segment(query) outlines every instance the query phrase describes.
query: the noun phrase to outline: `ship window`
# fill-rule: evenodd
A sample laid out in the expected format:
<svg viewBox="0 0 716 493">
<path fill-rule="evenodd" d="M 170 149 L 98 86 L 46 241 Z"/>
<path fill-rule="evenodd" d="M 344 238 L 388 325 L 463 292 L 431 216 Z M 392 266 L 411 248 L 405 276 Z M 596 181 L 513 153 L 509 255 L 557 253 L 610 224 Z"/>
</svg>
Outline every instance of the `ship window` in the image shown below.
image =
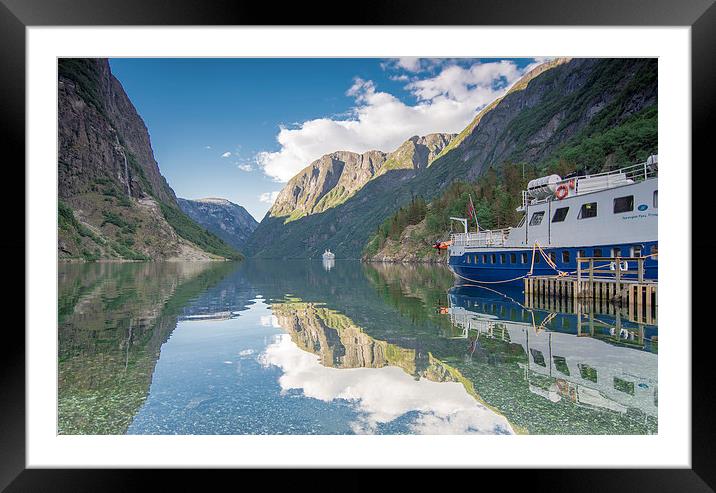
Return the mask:
<svg viewBox="0 0 716 493">
<path fill-rule="evenodd" d="M 492 254 L 491 257 L 491 262 L 492 264 L 496 264 L 497 263 L 496 259 L 496 255 L 494 254 Z"/>
<path fill-rule="evenodd" d="M 517 227 L 520 227 L 524 225 L 526 217 L 526 215 L 523 215 Z"/>
<path fill-rule="evenodd" d="M 577 257 L 582 258 L 586 257 L 586 251 L 584 250 L 578 250 L 577 253 Z"/>
<path fill-rule="evenodd" d="M 535 226 L 541 224 L 544 215 L 544 211 L 534 212 L 533 214 L 530 221 L 529 225 L 531 226 Z"/>
<path fill-rule="evenodd" d="M 540 263 L 541 256 L 539 254 L 535 254 L 534 257 L 534 263 Z"/>
<path fill-rule="evenodd" d="M 614 387 L 618 391 L 626 393 L 633 396 L 635 393 L 635 387 L 634 382 L 627 381 L 615 376 L 613 379 Z"/>
<path fill-rule="evenodd" d="M 567 215 L 569 208 L 570 207 L 565 207 L 561 208 L 557 208 L 555 212 L 552 219 L 552 222 L 560 222 L 564 221 Z"/>
<path fill-rule="evenodd" d="M 483 255 L 482 258 L 482 263 L 488 263 L 487 260 L 487 255 Z"/>
<path fill-rule="evenodd" d="M 479 255 L 474 255 L 474 263 L 477 264 L 479 263 Z"/>
<path fill-rule="evenodd" d="M 658 190 L 655 190 L 653 193 L 653 206 L 654 208 L 658 208 Z"/>
<path fill-rule="evenodd" d="M 505 262 L 506 264 L 506 258 L 505 254 L 501 254 L 500 257 L 500 263 L 504 264 Z"/>
<path fill-rule="evenodd" d="M 650 249 L 650 255 L 656 260 L 658 257 L 658 246 L 656 245 L 652 245 Z"/>
<path fill-rule="evenodd" d="M 589 380 L 595 383 L 597 382 L 597 370 L 585 364 L 578 364 L 578 369 L 579 367 L 581 377 L 584 379 Z"/>
<path fill-rule="evenodd" d="M 510 256 L 510 263 L 515 264 L 517 263 L 516 255 L 515 253 L 511 253 Z"/>
<path fill-rule="evenodd" d="M 553 252 L 549 252 L 549 257 L 553 264 L 554 263 L 556 262 L 556 254 Z"/>
<path fill-rule="evenodd" d="M 544 356 L 542 352 L 538 350 L 530 348 L 530 352 L 535 363 L 541 366 L 546 367 L 546 364 Z"/>
<path fill-rule="evenodd" d="M 562 373 L 568 376 L 570 375 L 569 367 L 568 366 L 566 360 L 566 358 L 561 356 L 553 356 L 553 359 L 556 369 Z"/>
<path fill-rule="evenodd" d="M 597 216 L 597 205 L 596 201 L 591 203 L 587 203 L 583 204 L 578 215 L 578 219 L 592 218 Z"/>
<path fill-rule="evenodd" d="M 593 256 L 596 257 L 602 257 L 602 249 L 600 248 L 595 248 L 593 251 Z"/>
<path fill-rule="evenodd" d="M 636 245 L 632 247 L 632 257 L 641 257 L 642 255 L 642 246 L 640 245 Z"/>
<path fill-rule="evenodd" d="M 562 253 L 562 262 L 565 263 L 569 263 L 570 261 L 570 252 L 567 250 L 563 250 Z"/>
<path fill-rule="evenodd" d="M 612 257 L 621 257 L 621 248 L 616 247 L 612 249 Z"/>
<path fill-rule="evenodd" d="M 631 196 L 619 197 L 614 199 L 614 213 L 621 213 L 626 212 L 633 211 L 634 207 L 634 199 L 633 195 L 629 195 Z"/>
<path fill-rule="evenodd" d="M 527 263 L 527 255 L 526 253 L 522 253 L 520 255 L 522 265 Z"/>
<path fill-rule="evenodd" d="M 469 264 L 471 263 L 471 260 L 470 255 L 466 255 L 466 263 Z"/>
</svg>

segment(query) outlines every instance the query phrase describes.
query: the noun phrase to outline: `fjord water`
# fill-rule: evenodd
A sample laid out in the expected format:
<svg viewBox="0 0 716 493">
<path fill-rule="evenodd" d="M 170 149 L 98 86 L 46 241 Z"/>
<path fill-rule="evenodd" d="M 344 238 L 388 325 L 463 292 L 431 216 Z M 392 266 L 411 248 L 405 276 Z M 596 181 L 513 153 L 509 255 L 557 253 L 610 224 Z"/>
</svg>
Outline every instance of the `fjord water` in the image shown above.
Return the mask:
<svg viewBox="0 0 716 493">
<path fill-rule="evenodd" d="M 116 263 L 65 264 L 59 265 L 59 371 L 58 434 L 402 434 L 406 433 L 565 434 L 650 434 L 658 432 L 657 326 L 640 324 L 607 314 L 580 315 L 525 309 L 520 291 L 455 285 L 453 275 L 442 265 L 363 264 L 356 261 L 246 261 L 239 263 Z"/>
</svg>

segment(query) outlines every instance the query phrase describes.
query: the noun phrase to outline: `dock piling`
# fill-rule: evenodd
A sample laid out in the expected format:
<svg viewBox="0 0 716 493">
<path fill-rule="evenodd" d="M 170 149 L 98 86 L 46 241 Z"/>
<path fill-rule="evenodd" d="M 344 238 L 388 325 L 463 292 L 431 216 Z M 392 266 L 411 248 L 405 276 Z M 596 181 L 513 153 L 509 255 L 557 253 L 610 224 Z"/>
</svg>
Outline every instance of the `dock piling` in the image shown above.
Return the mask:
<svg viewBox="0 0 716 493">
<path fill-rule="evenodd" d="M 598 303 L 610 312 L 615 303 L 628 311 L 628 317 L 633 320 L 638 319 L 649 323 L 656 318 L 656 311 L 658 304 L 658 281 L 644 279 L 644 257 L 577 257 L 577 269 L 574 274 L 565 276 L 532 276 L 524 279 L 525 299 L 528 306 L 572 308 L 575 313 L 579 311 L 581 301 Z M 629 271 L 629 262 L 637 263 L 637 272 Z M 588 264 L 586 268 L 581 264 Z"/>
</svg>

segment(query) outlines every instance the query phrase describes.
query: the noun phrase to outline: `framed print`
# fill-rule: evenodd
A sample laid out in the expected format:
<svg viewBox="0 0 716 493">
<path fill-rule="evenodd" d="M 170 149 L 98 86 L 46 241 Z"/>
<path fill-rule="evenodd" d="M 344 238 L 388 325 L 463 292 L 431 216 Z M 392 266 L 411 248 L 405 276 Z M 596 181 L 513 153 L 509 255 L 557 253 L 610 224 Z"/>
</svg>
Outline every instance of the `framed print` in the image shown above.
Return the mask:
<svg viewBox="0 0 716 493">
<path fill-rule="evenodd" d="M 393 2 L 356 11 L 349 21 L 329 9 L 192 2 L 155 3 L 2 1 L 3 138 L 24 165 L 26 236 L 13 206 L 4 250 L 16 259 L 24 249 L 26 333 L 8 332 L 3 388 L 0 483 L 10 491 L 134 489 L 139 478 L 120 469 L 207 468 L 529 468 L 519 480 L 532 485 L 537 474 L 556 489 L 675 489 L 714 490 L 709 349 L 694 308 L 707 303 L 709 272 L 695 273 L 712 241 L 691 236 L 708 222 L 710 172 L 707 143 L 713 108 L 715 9 L 711 1 L 667 2 L 447 2 L 438 9 L 424 2 Z"/>
</svg>

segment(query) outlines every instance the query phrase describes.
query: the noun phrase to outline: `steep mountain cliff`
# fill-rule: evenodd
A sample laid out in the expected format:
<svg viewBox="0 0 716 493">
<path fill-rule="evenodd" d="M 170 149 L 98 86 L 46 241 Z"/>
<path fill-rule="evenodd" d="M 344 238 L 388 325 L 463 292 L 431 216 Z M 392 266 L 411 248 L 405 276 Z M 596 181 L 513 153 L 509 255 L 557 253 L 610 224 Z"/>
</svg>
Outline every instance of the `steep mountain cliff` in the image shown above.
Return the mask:
<svg viewBox="0 0 716 493">
<path fill-rule="evenodd" d="M 657 59 L 557 59 L 539 67 L 524 76 L 501 98 L 484 108 L 469 125 L 443 148 L 425 168 L 416 169 L 403 166 L 392 169 L 387 165 L 356 192 L 333 207 L 289 221 L 271 211 L 262 221 L 249 244 L 249 254 L 265 257 L 313 257 L 329 247 L 340 257 L 359 257 L 370 236 L 386 218 L 419 196 L 430 202 L 455 180 L 473 181 L 490 169 L 511 162 L 525 163 L 540 172 L 558 166 L 592 170 L 617 164 L 626 164 L 643 159 L 657 150 Z M 294 195 L 293 179 L 281 193 L 286 198 Z"/>
<path fill-rule="evenodd" d="M 238 250 L 242 250 L 247 240 L 259 224 L 245 208 L 222 198 L 208 198 L 193 200 L 178 198 L 178 203 L 182 211 L 199 224 Z"/>
<path fill-rule="evenodd" d="M 362 154 L 346 151 L 338 151 L 321 157 L 292 178 L 280 193 L 269 212 L 271 217 L 285 217 L 285 222 L 290 222 L 305 216 L 322 212 L 345 202 L 371 180 L 391 170 L 400 169 L 419 171 L 427 168 L 454 136 L 449 134 L 431 134 L 423 137 L 413 136 L 400 146 L 396 151 L 389 153 L 373 150 Z"/>
<path fill-rule="evenodd" d="M 59 59 L 58 64 L 58 254 L 60 258 L 80 258 L 91 260 L 102 258 L 146 259 L 192 259 L 237 258 L 239 254 L 217 237 L 196 224 L 180 211 L 174 193 L 160 172 L 154 157 L 147 129 L 119 82 L 112 74 L 107 59 Z"/>
</svg>

